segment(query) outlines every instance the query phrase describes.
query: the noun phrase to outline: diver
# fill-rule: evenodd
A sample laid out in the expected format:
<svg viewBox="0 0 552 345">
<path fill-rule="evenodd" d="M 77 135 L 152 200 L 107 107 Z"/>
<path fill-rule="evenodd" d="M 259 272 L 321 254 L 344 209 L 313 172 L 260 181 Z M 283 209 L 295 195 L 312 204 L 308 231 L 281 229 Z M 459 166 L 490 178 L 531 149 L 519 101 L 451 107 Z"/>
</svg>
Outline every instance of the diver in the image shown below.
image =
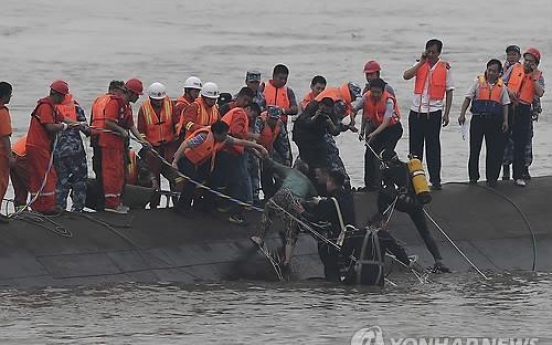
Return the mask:
<svg viewBox="0 0 552 345">
<path fill-rule="evenodd" d="M 395 151 L 388 149 L 384 149 L 380 155 L 382 162 L 382 187 L 379 192 L 378 197 L 378 207 L 379 213 L 383 216 L 387 209 L 394 206 L 399 211 L 407 213 L 414 223 L 427 248 L 432 255 L 435 261 L 433 268 L 433 273 L 450 273 L 450 271 L 444 264 L 437 245 L 428 228 L 424 211 L 424 205 L 430 202 L 431 198 L 421 163 L 417 158 L 413 158 L 408 164 L 399 159 Z M 410 169 L 416 170 L 414 174 Z M 414 183 L 418 183 L 417 187 Z"/>
</svg>

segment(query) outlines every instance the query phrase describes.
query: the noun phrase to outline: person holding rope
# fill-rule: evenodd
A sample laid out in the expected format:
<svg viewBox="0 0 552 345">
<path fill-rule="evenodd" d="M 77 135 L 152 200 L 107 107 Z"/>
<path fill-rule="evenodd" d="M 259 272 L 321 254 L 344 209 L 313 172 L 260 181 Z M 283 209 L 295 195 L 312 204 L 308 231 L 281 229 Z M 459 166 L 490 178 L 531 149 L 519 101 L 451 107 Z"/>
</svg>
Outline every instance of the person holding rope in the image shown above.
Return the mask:
<svg viewBox="0 0 552 345">
<path fill-rule="evenodd" d="M 273 170 L 276 175 L 280 178 L 281 182 L 279 190 L 266 202 L 261 221 L 261 225 L 255 230 L 251 240 L 257 245 L 262 246 L 266 235 L 270 227 L 272 220 L 275 215 L 282 219 L 285 224 L 285 256 L 282 265 L 282 270 L 285 274 L 290 272 L 291 263 L 299 230 L 299 226 L 296 220 L 299 215 L 300 205 L 301 201 L 308 199 L 317 195 L 317 191 L 307 176 L 308 172 L 308 166 L 302 161 L 293 168 L 287 167 L 277 163 L 270 159 L 265 159 L 263 164 Z"/>
<path fill-rule="evenodd" d="M 379 213 L 385 216 L 388 211 L 394 208 L 409 215 L 415 225 L 427 248 L 432 255 L 435 261 L 433 268 L 434 273 L 449 273 L 450 271 L 442 261 L 442 257 L 436 243 L 429 230 L 424 213 L 424 205 L 416 194 L 407 165 L 407 163 L 400 161 L 394 150 L 388 149 L 384 149 L 381 154 L 382 164 L 382 187 L 379 192 L 377 201 Z"/>
</svg>

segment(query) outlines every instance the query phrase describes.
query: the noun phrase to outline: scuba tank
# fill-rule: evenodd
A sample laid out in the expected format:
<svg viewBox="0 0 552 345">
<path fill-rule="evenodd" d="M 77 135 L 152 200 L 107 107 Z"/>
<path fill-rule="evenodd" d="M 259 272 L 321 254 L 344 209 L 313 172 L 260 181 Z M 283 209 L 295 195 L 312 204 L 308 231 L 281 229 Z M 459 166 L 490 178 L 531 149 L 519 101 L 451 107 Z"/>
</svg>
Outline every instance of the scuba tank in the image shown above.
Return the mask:
<svg viewBox="0 0 552 345">
<path fill-rule="evenodd" d="M 407 163 L 407 167 L 414 190 L 416 195 L 418 199 L 421 204 L 426 204 L 430 202 L 431 198 L 429 186 L 427 182 L 425 173 L 423 168 L 422 163 L 418 158 L 414 156 L 410 156 Z"/>
</svg>

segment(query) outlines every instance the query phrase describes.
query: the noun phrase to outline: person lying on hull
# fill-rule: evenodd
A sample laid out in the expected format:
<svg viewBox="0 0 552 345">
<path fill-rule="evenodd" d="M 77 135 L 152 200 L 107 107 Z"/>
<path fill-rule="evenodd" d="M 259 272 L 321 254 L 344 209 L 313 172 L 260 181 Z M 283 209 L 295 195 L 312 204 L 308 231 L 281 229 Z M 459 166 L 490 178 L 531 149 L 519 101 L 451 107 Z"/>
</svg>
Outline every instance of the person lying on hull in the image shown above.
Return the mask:
<svg viewBox="0 0 552 345">
<path fill-rule="evenodd" d="M 431 198 L 422 165 L 420 160 L 414 157 L 407 163 L 400 160 L 394 150 L 384 149 L 380 155 L 382 160 L 382 187 L 379 192 L 378 197 L 378 210 L 383 216 L 386 210 L 394 207 L 396 210 L 407 213 L 414 223 L 427 248 L 432 255 L 435 261 L 433 269 L 434 273 L 449 273 L 450 271 L 442 261 L 442 257 L 437 245 L 428 228 L 424 211 L 424 205 L 430 202 Z"/>
</svg>

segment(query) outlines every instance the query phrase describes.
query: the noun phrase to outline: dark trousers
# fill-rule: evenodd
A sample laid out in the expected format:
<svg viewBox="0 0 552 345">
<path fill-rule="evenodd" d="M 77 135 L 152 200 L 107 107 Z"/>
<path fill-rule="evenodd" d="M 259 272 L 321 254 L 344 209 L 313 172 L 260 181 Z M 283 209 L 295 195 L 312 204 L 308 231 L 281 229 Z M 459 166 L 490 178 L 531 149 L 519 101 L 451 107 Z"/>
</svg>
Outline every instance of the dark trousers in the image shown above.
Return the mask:
<svg viewBox="0 0 552 345">
<path fill-rule="evenodd" d="M 423 159 L 424 143 L 427 159 L 427 164 L 430 183 L 439 185 L 441 181 L 440 173 L 441 169 L 441 154 L 440 133 L 442 125 L 442 111 L 439 110 L 428 114 L 410 111 L 409 118 L 409 150 L 411 154 L 416 156 L 422 160 Z"/>
<path fill-rule="evenodd" d="M 486 151 L 486 177 L 487 181 L 496 181 L 499 176 L 504 150 L 505 140 L 505 136 L 502 132 L 501 128 L 502 124 L 502 116 L 473 115 L 471 120 L 470 127 L 470 151 L 468 165 L 468 174 L 470 180 L 478 180 L 480 176 L 479 173 L 479 157 L 482 146 L 483 139 L 485 139 Z"/>
<path fill-rule="evenodd" d="M 190 178 L 197 182 L 204 183 L 210 176 L 211 160 L 199 166 L 196 166 L 185 157 L 182 157 L 178 162 L 178 167 L 180 172 Z M 196 185 L 189 181 L 186 181 L 184 185 L 177 203 L 175 207 L 183 211 L 191 210 L 192 199 L 196 189 Z"/>
<path fill-rule="evenodd" d="M 512 116 L 510 121 L 511 125 L 511 134 L 514 145 L 513 166 L 513 180 L 521 179 L 525 170 L 526 164 L 526 159 L 525 150 L 530 138 L 529 134 L 532 119 L 531 116 L 531 105 L 519 104 L 512 109 L 514 110 L 510 113 Z"/>
<path fill-rule="evenodd" d="M 428 250 L 436 261 L 442 260 L 442 257 L 435 241 L 431 234 L 427 225 L 426 218 L 424 213 L 423 206 L 416 203 L 406 203 L 399 199 L 396 204 L 395 209 L 399 211 L 407 213 L 413 222 Z M 386 193 L 380 192 L 378 196 L 378 208 L 381 214 L 389 207 L 394 200 Z"/>
<path fill-rule="evenodd" d="M 384 149 L 390 149 L 394 150 L 399 139 L 402 137 L 403 129 L 401 123 L 396 124 L 388 127 L 375 137 L 370 144 L 371 148 L 379 155 Z M 379 167 L 379 161 L 369 147 L 366 147 L 365 155 L 364 178 L 365 187 L 372 187 L 379 188 L 381 184 L 381 175 Z"/>
</svg>

